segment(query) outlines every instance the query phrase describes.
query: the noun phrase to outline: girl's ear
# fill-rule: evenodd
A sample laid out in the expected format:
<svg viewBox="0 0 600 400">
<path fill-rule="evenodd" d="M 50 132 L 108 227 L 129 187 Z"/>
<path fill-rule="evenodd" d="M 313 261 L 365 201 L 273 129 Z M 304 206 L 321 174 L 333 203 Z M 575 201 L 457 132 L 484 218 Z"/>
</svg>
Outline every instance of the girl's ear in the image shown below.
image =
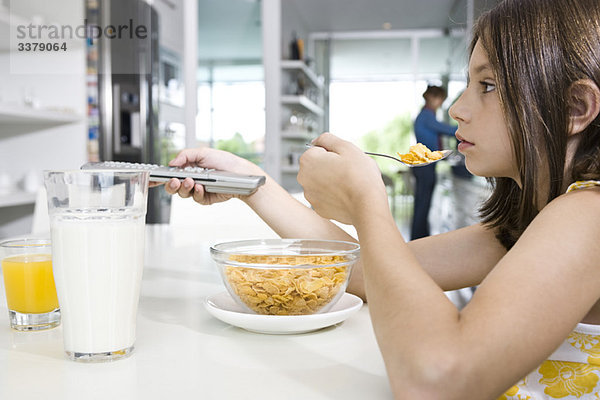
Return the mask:
<svg viewBox="0 0 600 400">
<path fill-rule="evenodd" d="M 590 79 L 582 79 L 573 83 L 570 87 L 568 93 L 570 126 L 569 127 L 569 134 L 572 135 L 582 131 L 597 117 L 600 112 L 600 90 L 596 84 Z"/>
</svg>

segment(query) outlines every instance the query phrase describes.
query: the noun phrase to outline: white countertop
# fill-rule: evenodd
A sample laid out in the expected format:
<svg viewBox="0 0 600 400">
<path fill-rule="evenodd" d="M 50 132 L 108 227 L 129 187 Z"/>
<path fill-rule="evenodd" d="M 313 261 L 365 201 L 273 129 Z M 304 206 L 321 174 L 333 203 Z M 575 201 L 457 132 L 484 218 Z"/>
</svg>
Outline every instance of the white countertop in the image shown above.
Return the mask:
<svg viewBox="0 0 600 400">
<path fill-rule="evenodd" d="M 372 329 L 367 306 L 341 324 L 311 333 L 291 335 L 269 335 L 253 333 L 226 324 L 210 316 L 202 304 L 206 297 L 225 290 L 215 266 L 209 256 L 209 246 L 221 238 L 207 230 L 202 236 L 197 227 L 187 226 L 152 225 L 147 227 L 145 266 L 137 322 L 137 339 L 133 355 L 128 358 L 110 363 L 96 364 L 77 363 L 66 359 L 63 352 L 61 327 L 41 332 L 18 332 L 10 329 L 3 285 L 0 278 L 0 399 L 189 399 L 299 399 L 308 400 L 331 399 L 387 399 L 392 398 L 383 363 Z"/>
</svg>

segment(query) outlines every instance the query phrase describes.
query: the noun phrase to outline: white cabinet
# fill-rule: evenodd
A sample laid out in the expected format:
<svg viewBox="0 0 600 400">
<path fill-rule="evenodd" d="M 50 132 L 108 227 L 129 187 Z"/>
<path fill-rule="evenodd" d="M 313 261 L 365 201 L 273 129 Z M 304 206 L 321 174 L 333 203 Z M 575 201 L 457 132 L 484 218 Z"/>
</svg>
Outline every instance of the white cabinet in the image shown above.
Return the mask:
<svg viewBox="0 0 600 400">
<path fill-rule="evenodd" d="M 10 151 L 10 142 L 24 143 L 22 146 L 15 145 L 12 150 L 20 153 L 22 157 L 27 157 L 27 153 L 30 149 L 22 140 L 29 136 L 35 136 L 38 131 L 42 131 L 50 127 L 58 127 L 62 125 L 74 123 L 82 120 L 81 116 L 72 113 L 50 110 L 40 110 L 27 107 L 0 103 L 0 144 L 3 148 L 2 153 Z M 26 169 L 28 164 L 24 159 L 22 165 L 23 175 L 11 172 L 6 168 L 0 169 L 0 207 L 8 207 L 28 204 L 32 204 L 35 200 L 35 193 L 22 189 L 23 179 L 32 178 L 39 181 L 39 173 L 29 177 L 31 169 Z M 12 136 L 23 136 L 17 139 Z"/>
<path fill-rule="evenodd" d="M 77 27 L 83 20 L 83 2 L 79 0 L 62 0 L 60 10 L 38 2 L 7 2 L 0 6 L 0 238 L 21 235 L 30 232 L 37 187 L 42 185 L 43 169 L 66 169 L 77 168 L 86 161 L 86 118 L 85 53 L 83 39 L 67 41 L 68 51 L 47 51 L 43 54 L 38 51 L 18 51 L 16 45 L 15 24 L 56 24 Z M 19 69 L 17 65 L 27 65 L 27 70 Z M 31 9 L 36 3 L 41 9 Z"/>
</svg>

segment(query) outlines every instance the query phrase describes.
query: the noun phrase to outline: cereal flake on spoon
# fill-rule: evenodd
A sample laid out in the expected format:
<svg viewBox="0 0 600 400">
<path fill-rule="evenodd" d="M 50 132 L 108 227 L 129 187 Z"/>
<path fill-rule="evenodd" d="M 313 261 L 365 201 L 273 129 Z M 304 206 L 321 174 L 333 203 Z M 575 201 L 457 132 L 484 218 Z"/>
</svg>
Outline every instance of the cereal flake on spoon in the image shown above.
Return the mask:
<svg viewBox="0 0 600 400">
<path fill-rule="evenodd" d="M 410 146 L 409 152 L 405 154 L 397 153 L 400 158 L 404 163 L 413 165 L 418 164 L 425 163 L 429 163 L 433 161 L 440 160 L 444 156 L 443 152 L 439 151 L 432 151 L 420 142 L 415 145 Z"/>
</svg>

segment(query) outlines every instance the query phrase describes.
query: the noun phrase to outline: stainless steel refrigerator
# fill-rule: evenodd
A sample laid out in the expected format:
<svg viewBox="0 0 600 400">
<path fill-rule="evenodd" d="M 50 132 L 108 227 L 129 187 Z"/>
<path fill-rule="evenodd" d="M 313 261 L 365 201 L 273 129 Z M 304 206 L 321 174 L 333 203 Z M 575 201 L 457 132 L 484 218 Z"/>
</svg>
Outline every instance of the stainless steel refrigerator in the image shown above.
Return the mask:
<svg viewBox="0 0 600 400">
<path fill-rule="evenodd" d="M 144 0 L 87 0 L 86 19 L 88 42 L 88 84 L 92 83 L 96 85 L 97 95 L 95 104 L 98 124 L 95 130 L 90 129 L 90 140 L 94 134 L 98 143 L 99 161 L 121 161 L 156 164 L 165 163 L 164 156 L 161 152 L 158 115 L 159 65 L 159 18 L 155 9 Z M 170 198 L 161 187 L 149 189 L 147 223 L 169 223 Z"/>
</svg>

